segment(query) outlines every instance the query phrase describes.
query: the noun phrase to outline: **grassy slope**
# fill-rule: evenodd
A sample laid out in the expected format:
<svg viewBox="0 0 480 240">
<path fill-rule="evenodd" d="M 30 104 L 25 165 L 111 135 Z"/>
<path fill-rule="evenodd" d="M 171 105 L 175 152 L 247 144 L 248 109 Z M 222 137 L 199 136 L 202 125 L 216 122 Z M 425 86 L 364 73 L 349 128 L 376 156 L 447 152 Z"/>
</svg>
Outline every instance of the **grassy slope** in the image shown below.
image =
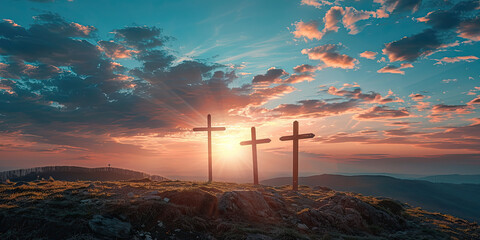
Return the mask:
<svg viewBox="0 0 480 240">
<path fill-rule="evenodd" d="M 426 239 L 475 239 L 480 237 L 480 230 L 478 225 L 443 214 L 426 212 L 418 208 L 405 207 L 400 213 L 393 213 L 386 203 L 396 205 L 396 203 L 349 193 L 340 193 L 326 189 L 315 190 L 302 185 L 298 194 L 290 191 L 288 187 L 255 187 L 251 185 L 227 183 L 207 183 L 171 181 L 163 182 L 137 181 L 94 182 L 37 181 L 24 184 L 0 184 L 0 239 L 109 239 L 93 231 L 88 226 L 88 221 L 97 214 L 132 223 L 132 229 L 129 238 L 144 239 L 154 238 L 161 239 L 169 238 L 176 239 L 242 239 L 250 238 L 279 239 L 336 239 L 342 237 L 349 239 L 418 239 L 422 237 Z M 386 213 L 407 223 L 398 231 L 386 230 L 374 225 L 368 225 L 368 229 L 355 229 L 347 232 L 334 227 L 326 228 L 321 226 L 305 229 L 299 228 L 298 214 L 307 211 L 326 199 L 340 195 L 353 196 Z M 278 218 L 272 217 L 258 218 L 217 212 L 217 205 L 199 205 L 194 193 L 201 193 L 214 197 L 215 203 L 225 192 L 250 190 L 267 197 L 273 197 L 284 204 L 280 210 L 284 215 Z M 180 201 L 164 201 L 164 196 L 175 196 L 178 192 L 185 193 Z M 214 212 L 205 213 L 209 206 L 214 206 Z"/>
</svg>

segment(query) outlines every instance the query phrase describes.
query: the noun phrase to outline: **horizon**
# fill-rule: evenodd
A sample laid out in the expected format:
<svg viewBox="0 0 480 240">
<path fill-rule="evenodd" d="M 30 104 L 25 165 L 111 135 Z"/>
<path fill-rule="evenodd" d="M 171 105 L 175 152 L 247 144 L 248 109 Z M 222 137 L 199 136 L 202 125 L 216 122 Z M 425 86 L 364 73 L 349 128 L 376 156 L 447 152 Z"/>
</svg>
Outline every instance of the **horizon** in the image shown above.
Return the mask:
<svg viewBox="0 0 480 240">
<path fill-rule="evenodd" d="M 115 5 L 88 0 L 6 0 L 0 12 L 0 169 L 9 170 L 51 165 L 68 165 L 91 167 L 108 165 L 168 177 L 207 179 L 207 133 L 193 132 L 193 128 L 207 126 L 206 115 L 212 114 L 212 127 L 226 127 L 225 131 L 213 133 L 213 181 L 251 182 L 252 176 L 252 151 L 250 146 L 241 146 L 240 142 L 250 140 L 250 127 L 256 127 L 257 139 L 270 138 L 271 143 L 258 145 L 258 170 L 260 180 L 292 176 L 292 141 L 280 142 L 279 137 L 292 134 L 292 121 L 299 121 L 300 134 L 313 133 L 316 137 L 299 142 L 299 176 L 341 173 L 348 174 L 379 173 L 403 176 L 423 176 L 457 174 L 468 175 L 480 173 L 480 4 L 477 0 L 449 1 L 400 0 L 342 1 L 317 0 L 236 2 L 213 1 L 116 1 Z"/>
<path fill-rule="evenodd" d="M 402 174 L 374 172 L 368 173 L 360 173 L 362 172 L 354 173 L 335 172 L 327 173 L 311 173 L 305 172 L 299 175 L 300 178 L 307 178 L 317 176 L 325 175 L 348 176 L 372 176 L 389 177 L 406 180 L 425 180 L 424 178 L 430 177 L 449 176 L 480 176 L 480 174 L 448 174 L 428 175 L 424 175 Z M 28 168 L 0 169 L 0 173 L 4 172 L 20 170 L 41 168 L 50 167 L 75 167 L 92 169 L 99 168 L 113 168 L 115 169 L 126 170 L 143 173 L 153 176 L 165 177 L 170 180 L 177 181 L 175 180 L 183 181 L 206 182 L 206 177 L 201 175 L 195 176 L 167 176 L 160 173 L 153 173 L 132 169 L 122 168 L 111 166 L 106 166 L 88 167 L 72 165 L 58 165 L 56 166 L 40 166 Z M 215 179 L 215 182 L 225 182 L 245 184 L 252 183 L 251 175 L 247 177 L 235 179 L 230 178 L 220 179 Z M 280 178 L 292 178 L 291 173 L 284 173 L 268 177 L 260 178 L 260 182 Z"/>
</svg>

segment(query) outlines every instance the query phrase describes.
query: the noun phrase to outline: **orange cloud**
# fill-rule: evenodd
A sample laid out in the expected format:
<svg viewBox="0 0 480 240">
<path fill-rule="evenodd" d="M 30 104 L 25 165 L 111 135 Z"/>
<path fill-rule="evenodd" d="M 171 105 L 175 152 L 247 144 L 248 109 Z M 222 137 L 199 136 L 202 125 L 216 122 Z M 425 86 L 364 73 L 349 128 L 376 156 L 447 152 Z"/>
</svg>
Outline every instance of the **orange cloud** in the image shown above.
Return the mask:
<svg viewBox="0 0 480 240">
<path fill-rule="evenodd" d="M 360 57 L 361 57 L 373 60 L 374 59 L 376 58 L 377 52 L 367 51 L 360 53 Z"/>
<path fill-rule="evenodd" d="M 400 67 L 398 67 L 391 65 L 386 66 L 382 68 L 377 71 L 379 73 L 388 73 L 399 74 L 403 75 L 406 73 L 400 69 L 409 68 L 413 68 L 413 65 L 409 63 L 402 63 Z"/>
<path fill-rule="evenodd" d="M 458 62 L 462 61 L 471 62 L 475 60 L 478 60 L 479 58 L 475 56 L 460 56 L 456 57 L 445 57 L 441 59 L 437 59 L 437 63 L 434 64 L 452 63 Z"/>
<path fill-rule="evenodd" d="M 294 37 L 299 38 L 304 37 L 310 40 L 316 39 L 320 40 L 323 36 L 325 34 L 318 30 L 318 22 L 314 21 L 312 21 L 305 23 L 302 21 L 298 21 L 300 22 L 295 23 L 295 31 L 293 32 L 294 36 Z"/>
<path fill-rule="evenodd" d="M 320 60 L 324 63 L 326 67 L 338 68 L 349 69 L 353 69 L 358 61 L 358 60 L 347 55 L 338 53 L 337 49 L 337 45 L 329 44 L 325 45 L 319 46 L 309 49 L 303 49 L 301 54 L 308 54 L 309 59 L 316 60 Z"/>
</svg>

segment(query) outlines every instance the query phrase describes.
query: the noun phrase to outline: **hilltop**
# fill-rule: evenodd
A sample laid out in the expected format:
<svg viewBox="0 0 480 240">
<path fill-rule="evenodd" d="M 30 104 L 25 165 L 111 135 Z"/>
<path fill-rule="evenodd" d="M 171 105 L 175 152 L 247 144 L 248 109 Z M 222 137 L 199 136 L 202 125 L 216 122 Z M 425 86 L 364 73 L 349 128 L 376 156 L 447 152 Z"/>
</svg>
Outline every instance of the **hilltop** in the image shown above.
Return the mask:
<svg viewBox="0 0 480 240">
<path fill-rule="evenodd" d="M 325 187 L 312 188 L 301 185 L 298 192 L 290 191 L 291 186 L 274 187 L 227 183 L 208 183 L 173 181 L 154 181 L 145 179 L 128 181 L 77 181 L 73 182 L 46 180 L 0 184 L 0 239 L 67 239 L 72 240 L 115 239 L 305 239 L 480 239 L 480 227 L 475 223 L 439 213 L 433 213 L 387 198 L 368 197 L 347 192 L 338 192 Z"/>
<path fill-rule="evenodd" d="M 480 188 L 480 184 L 464 184 L 434 183 L 422 180 L 413 180 L 401 179 L 378 175 L 371 175 L 349 176 L 325 174 L 299 178 L 299 183 L 313 187 L 316 186 L 325 186 L 340 191 L 345 191 L 358 193 L 371 196 L 381 196 L 393 198 L 430 211 L 441 212 L 446 213 L 473 221 L 480 221 Z M 290 177 L 284 177 L 262 181 L 262 184 L 274 186 L 280 186 L 288 184 L 292 181 Z"/>
</svg>

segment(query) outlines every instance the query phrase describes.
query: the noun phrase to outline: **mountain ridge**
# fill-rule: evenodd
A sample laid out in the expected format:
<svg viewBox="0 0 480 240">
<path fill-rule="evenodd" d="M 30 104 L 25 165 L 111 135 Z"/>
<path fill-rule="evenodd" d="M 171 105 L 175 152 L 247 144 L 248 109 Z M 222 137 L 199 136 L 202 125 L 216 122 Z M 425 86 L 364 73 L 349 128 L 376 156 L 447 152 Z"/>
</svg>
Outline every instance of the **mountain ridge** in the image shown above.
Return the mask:
<svg viewBox="0 0 480 240">
<path fill-rule="evenodd" d="M 31 181 L 43 179 L 47 179 L 51 177 L 54 179 L 68 181 L 86 180 L 95 181 L 95 180 L 102 181 L 114 181 L 123 180 L 142 179 L 147 178 L 151 180 L 160 181 L 168 180 L 167 178 L 156 175 L 152 175 L 142 172 L 128 169 L 108 167 L 103 167 L 93 168 L 74 166 L 42 166 L 44 167 L 39 167 L 23 169 L 19 169 L 0 172 L 0 181 L 6 181 L 7 179 L 11 181 Z"/>
</svg>

